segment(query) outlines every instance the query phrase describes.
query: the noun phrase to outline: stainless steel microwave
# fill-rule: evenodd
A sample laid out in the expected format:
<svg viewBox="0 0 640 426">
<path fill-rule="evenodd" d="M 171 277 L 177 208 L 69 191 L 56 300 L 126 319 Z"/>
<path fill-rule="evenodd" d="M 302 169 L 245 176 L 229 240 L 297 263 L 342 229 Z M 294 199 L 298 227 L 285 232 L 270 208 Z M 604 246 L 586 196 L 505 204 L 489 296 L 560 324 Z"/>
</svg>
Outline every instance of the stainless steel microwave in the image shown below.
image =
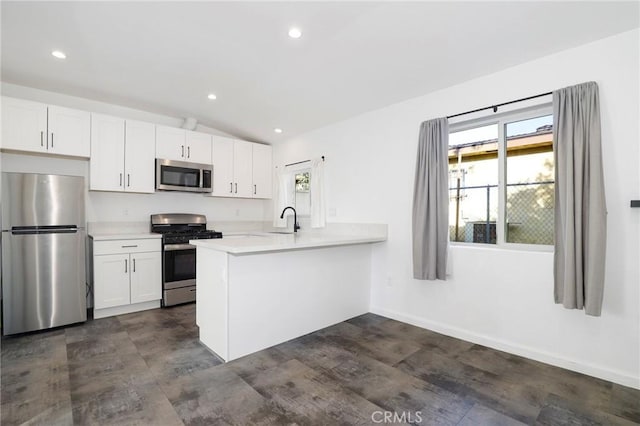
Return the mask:
<svg viewBox="0 0 640 426">
<path fill-rule="evenodd" d="M 156 159 L 156 190 L 196 192 L 212 193 L 212 165 L 194 163 L 170 160 Z"/>
</svg>

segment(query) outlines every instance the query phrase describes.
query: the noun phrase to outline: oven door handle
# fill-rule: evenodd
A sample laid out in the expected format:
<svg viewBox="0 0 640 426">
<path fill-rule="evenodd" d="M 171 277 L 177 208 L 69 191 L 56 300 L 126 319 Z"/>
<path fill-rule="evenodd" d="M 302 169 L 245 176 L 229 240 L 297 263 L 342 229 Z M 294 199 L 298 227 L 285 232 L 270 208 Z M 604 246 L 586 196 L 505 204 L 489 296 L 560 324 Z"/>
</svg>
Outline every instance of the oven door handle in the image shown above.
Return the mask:
<svg viewBox="0 0 640 426">
<path fill-rule="evenodd" d="M 190 244 L 165 244 L 163 247 L 164 251 L 169 251 L 188 250 L 195 249 L 195 246 Z"/>
</svg>

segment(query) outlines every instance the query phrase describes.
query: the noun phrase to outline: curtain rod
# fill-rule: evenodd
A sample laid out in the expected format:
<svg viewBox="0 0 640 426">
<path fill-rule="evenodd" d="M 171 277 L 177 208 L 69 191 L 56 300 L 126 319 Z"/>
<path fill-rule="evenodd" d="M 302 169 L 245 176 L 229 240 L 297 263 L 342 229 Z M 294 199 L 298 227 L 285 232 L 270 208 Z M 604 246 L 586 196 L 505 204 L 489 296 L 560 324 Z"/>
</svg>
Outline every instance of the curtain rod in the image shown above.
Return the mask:
<svg viewBox="0 0 640 426">
<path fill-rule="evenodd" d="M 540 94 L 519 99 L 490 106 L 485 107 L 472 110 L 452 115 L 445 117 L 448 119 L 481 111 L 489 109 L 493 109 L 493 113 L 497 112 L 499 107 L 507 105 L 537 98 L 550 95 L 554 92 L 548 92 Z"/>
<path fill-rule="evenodd" d="M 295 165 L 301 164 L 312 161 L 310 160 L 303 160 L 305 161 L 293 162 L 295 163 L 286 164 L 285 167 L 287 167 Z M 325 156 L 321 156 L 322 161 L 325 161 Z"/>
</svg>

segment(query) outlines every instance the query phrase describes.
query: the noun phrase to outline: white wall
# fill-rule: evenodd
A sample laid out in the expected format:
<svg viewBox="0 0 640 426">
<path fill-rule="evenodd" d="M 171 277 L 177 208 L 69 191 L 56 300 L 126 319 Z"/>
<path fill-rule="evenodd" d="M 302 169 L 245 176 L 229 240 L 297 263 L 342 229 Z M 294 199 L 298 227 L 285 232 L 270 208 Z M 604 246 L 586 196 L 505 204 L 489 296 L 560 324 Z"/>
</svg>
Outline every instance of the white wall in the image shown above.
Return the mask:
<svg viewBox="0 0 640 426">
<path fill-rule="evenodd" d="M 263 220 L 265 200 L 214 198 L 198 194 L 167 192 L 160 192 L 153 194 L 136 194 L 87 191 L 87 222 L 148 222 L 150 214 L 175 212 L 205 214 L 214 227 L 216 221 L 250 221 Z M 180 127 L 183 122 L 183 118 L 170 117 L 91 100 L 2 82 L 2 95 L 68 107 L 171 126 Z M 84 176 L 88 185 L 89 160 L 37 155 L 23 155 L 11 153 L 2 153 L 0 160 L 0 169 L 4 172 L 26 172 L 62 174 Z M 226 136 L 232 136 L 223 132 L 198 124 L 197 131 Z"/>
<path fill-rule="evenodd" d="M 329 210 L 336 210 L 330 221 L 389 223 L 389 241 L 375 247 L 373 253 L 371 311 L 451 335 L 640 388 L 640 299 L 640 209 L 629 209 L 629 200 L 640 196 L 639 153 L 639 31 L 635 30 L 569 50 L 325 127 L 292 139 L 274 147 L 275 164 L 298 161 L 321 155 L 326 155 L 327 197 Z M 553 302 L 552 253 L 509 250 L 492 247 L 451 247 L 452 275 L 449 281 L 419 281 L 412 278 L 411 255 L 411 214 L 413 183 L 419 124 L 425 120 L 540 93 L 594 79 L 600 87 L 604 159 L 608 212 L 607 273 L 602 317 L 588 317 L 581 311 L 567 310 Z"/>
</svg>

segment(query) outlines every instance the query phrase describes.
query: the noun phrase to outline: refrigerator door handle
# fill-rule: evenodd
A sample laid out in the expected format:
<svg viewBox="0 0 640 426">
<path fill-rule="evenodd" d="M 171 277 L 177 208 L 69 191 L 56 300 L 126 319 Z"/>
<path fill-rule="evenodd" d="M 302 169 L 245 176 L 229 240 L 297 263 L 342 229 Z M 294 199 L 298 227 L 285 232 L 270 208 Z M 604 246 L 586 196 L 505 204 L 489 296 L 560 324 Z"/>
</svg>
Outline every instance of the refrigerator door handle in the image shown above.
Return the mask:
<svg viewBox="0 0 640 426">
<path fill-rule="evenodd" d="M 52 234 L 73 233 L 77 233 L 79 229 L 75 226 L 67 225 L 69 226 L 26 226 L 12 227 L 11 232 L 14 235 L 22 235 L 45 234 Z"/>
<path fill-rule="evenodd" d="M 24 235 L 45 234 L 66 234 L 77 233 L 78 229 L 60 229 L 58 230 L 26 230 L 12 231 L 10 232 L 14 235 Z"/>
</svg>

